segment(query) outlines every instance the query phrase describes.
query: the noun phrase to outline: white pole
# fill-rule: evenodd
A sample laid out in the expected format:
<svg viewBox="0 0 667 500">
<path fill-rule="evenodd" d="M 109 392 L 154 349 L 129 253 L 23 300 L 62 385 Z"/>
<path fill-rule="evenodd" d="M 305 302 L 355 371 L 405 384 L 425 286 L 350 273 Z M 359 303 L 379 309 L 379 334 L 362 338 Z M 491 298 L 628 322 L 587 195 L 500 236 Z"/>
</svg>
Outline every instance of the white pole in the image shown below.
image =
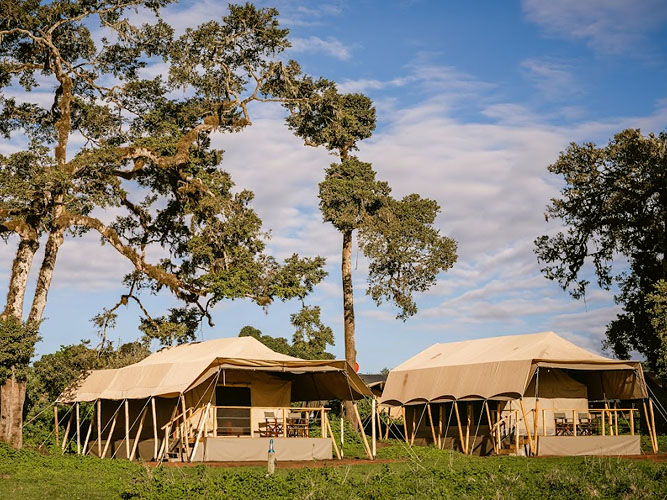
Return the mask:
<svg viewBox="0 0 667 500">
<path fill-rule="evenodd" d="M 372 436 L 372 453 L 373 457 L 376 457 L 376 402 L 376 398 L 372 398 L 372 405 L 371 426 Z"/>
</svg>

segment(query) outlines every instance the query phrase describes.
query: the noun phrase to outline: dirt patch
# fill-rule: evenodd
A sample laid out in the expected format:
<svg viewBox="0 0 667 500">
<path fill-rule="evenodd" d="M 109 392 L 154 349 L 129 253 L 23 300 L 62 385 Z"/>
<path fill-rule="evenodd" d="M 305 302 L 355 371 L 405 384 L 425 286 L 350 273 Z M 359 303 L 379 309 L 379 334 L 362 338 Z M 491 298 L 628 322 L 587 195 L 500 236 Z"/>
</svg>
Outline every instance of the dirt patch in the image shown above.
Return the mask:
<svg viewBox="0 0 667 500">
<path fill-rule="evenodd" d="M 290 469 L 311 468 L 334 467 L 357 465 L 363 465 L 393 463 L 405 461 L 400 459 L 378 459 L 371 461 L 367 459 L 351 459 L 336 460 L 300 461 L 276 461 L 276 468 L 281 469 Z M 163 462 L 162 465 L 166 467 L 184 468 L 197 466 L 202 464 L 208 467 L 230 468 L 237 467 L 266 467 L 267 461 L 235 461 L 233 462 L 205 462 L 201 463 L 173 462 Z M 149 466 L 157 466 L 158 462 L 146 462 L 145 464 Z"/>
</svg>

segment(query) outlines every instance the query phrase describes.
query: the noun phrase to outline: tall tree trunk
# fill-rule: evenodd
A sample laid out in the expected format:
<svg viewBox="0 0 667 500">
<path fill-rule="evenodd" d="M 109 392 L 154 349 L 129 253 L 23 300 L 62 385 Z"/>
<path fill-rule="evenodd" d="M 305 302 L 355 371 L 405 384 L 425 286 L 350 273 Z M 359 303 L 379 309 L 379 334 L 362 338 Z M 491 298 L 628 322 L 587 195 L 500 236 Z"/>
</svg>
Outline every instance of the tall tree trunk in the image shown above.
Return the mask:
<svg viewBox="0 0 667 500">
<path fill-rule="evenodd" d="M 58 252 L 64 240 L 64 228 L 56 228 L 50 232 L 45 248 L 45 252 L 38 278 L 31 308 L 28 317 L 28 323 L 35 323 L 41 321 L 44 309 L 46 304 Z"/>
<path fill-rule="evenodd" d="M 16 448 L 22 447 L 22 416 L 26 387 L 25 381 L 18 380 L 14 373 L 14 368 L 12 368 L 12 375 L 0 386 L 0 440 Z M 14 318 L 22 322 L 23 306 L 29 272 L 36 252 L 39 246 L 38 241 L 30 239 L 21 239 L 16 254 L 13 264 L 9 284 L 6 306 L 1 316 L 2 319 Z"/>
<path fill-rule="evenodd" d="M 352 240 L 352 231 L 348 230 L 343 233 L 342 262 L 342 276 L 343 298 L 345 357 L 347 362 L 354 368 L 356 363 L 355 331 L 353 287 L 351 268 Z M 352 423 L 357 422 L 354 418 L 354 412 L 351 400 L 345 403 L 345 411 L 347 420 Z"/>
</svg>

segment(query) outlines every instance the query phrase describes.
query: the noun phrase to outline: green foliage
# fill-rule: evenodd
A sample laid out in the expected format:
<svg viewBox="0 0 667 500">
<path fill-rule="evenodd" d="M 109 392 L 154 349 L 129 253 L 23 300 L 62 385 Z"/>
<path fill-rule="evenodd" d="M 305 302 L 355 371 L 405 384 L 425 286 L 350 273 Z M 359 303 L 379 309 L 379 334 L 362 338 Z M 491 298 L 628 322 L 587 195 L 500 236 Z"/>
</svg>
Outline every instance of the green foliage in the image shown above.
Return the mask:
<svg viewBox="0 0 667 500">
<path fill-rule="evenodd" d="M 24 413 L 27 424 L 24 430 L 26 441 L 41 444 L 53 429 L 53 414 L 51 410 L 53 403 L 66 388 L 70 386 L 85 373 L 91 370 L 118 368 L 139 362 L 151 353 L 146 343 L 136 342 L 121 344 L 117 348 L 107 342 L 97 348 L 91 348 L 89 341 L 83 341 L 79 344 L 63 346 L 53 354 L 45 354 L 28 368 Z"/>
<path fill-rule="evenodd" d="M 589 284 L 587 263 L 592 265 L 597 285 L 604 289 L 619 287 L 615 299 L 623 308 L 623 312 L 607 326 L 607 343 L 620 358 L 628 358 L 630 350 L 637 350 L 645 356 L 650 367 L 655 369 L 662 348 L 661 337 L 652 323 L 648 295 L 654 293 L 656 283 L 667 278 L 667 228 L 664 223 L 667 218 L 667 132 L 643 136 L 639 130 L 628 129 L 616 135 L 607 146 L 600 148 L 591 143 L 570 145 L 549 168 L 550 172 L 562 177 L 565 182 L 560 198 L 553 199 L 545 218 L 560 220 L 566 229 L 553 236 L 541 236 L 535 241 L 538 260 L 545 265 L 542 270 L 547 278 L 556 281 L 576 298 L 583 297 Z"/>
<path fill-rule="evenodd" d="M 265 467 L 208 467 L 204 465 L 189 468 L 163 467 L 152 468 L 124 460 L 100 460 L 93 457 L 65 456 L 58 454 L 41 454 L 28 450 L 18 451 L 0 444 L 0 496 L 7 498 L 124 498 L 169 499 L 192 498 L 322 499 L 331 500 L 405 498 L 541 498 L 568 500 L 574 498 L 664 498 L 667 494 L 667 465 L 646 460 L 631 460 L 597 457 L 582 457 L 529 459 L 518 457 L 468 457 L 455 452 L 416 447 L 409 450 L 400 442 L 378 449 L 379 458 L 390 459 L 389 463 L 360 464 L 337 466 L 335 460 L 321 467 L 308 467 L 297 469 L 278 469 L 273 476 L 267 476 Z"/>
<path fill-rule="evenodd" d="M 435 218 L 440 210 L 438 204 L 433 200 L 421 198 L 418 194 L 411 194 L 399 201 L 388 196 L 375 216 L 367 219 L 359 234 L 359 244 L 364 254 L 369 260 L 368 293 L 379 306 L 385 299 L 395 304 L 399 310 L 397 317 L 404 320 L 418 312 L 413 298 L 413 293 L 426 291 L 435 284 L 438 273 L 448 270 L 456 261 L 457 242 L 451 238 L 443 236 L 434 227 Z"/>
<path fill-rule="evenodd" d="M 258 340 L 271 349 L 280 353 L 304 359 L 334 359 L 334 356 L 326 351 L 328 345 L 334 345 L 333 331 L 321 321 L 319 306 L 304 306 L 300 311 L 291 315 L 290 320 L 295 329 L 291 345 L 285 337 L 273 337 L 269 335 L 265 335 L 257 328 L 247 325 L 241 329 L 238 336 L 243 337 L 250 336 Z"/>
<path fill-rule="evenodd" d="M 334 345 L 334 337 L 332 329 L 324 324 L 321 320 L 319 306 L 304 306 L 299 312 L 291 315 L 290 320 L 295 329 L 292 342 L 292 355 L 304 359 L 334 359 L 334 356 L 326 351 L 328 345 Z"/>
<path fill-rule="evenodd" d="M 379 210 L 390 191 L 387 182 L 376 181 L 376 174 L 370 163 L 361 162 L 357 157 L 352 156 L 344 159 L 339 163 L 333 163 L 325 171 L 325 178 L 319 185 L 320 208 L 325 222 L 329 222 L 341 232 L 352 231 L 359 228 L 362 224 Z"/>
<path fill-rule="evenodd" d="M 23 323 L 14 317 L 0 318 L 0 384 L 2 383 L 13 375 L 18 381 L 22 381 L 26 379 L 30 360 L 34 352 L 34 346 L 38 339 L 38 325 Z"/>
<path fill-rule="evenodd" d="M 658 371 L 662 376 L 667 375 L 667 281 L 660 280 L 655 284 L 653 293 L 648 294 L 647 299 L 651 324 L 660 342 L 660 347 L 656 357 L 656 366 Z"/>
</svg>

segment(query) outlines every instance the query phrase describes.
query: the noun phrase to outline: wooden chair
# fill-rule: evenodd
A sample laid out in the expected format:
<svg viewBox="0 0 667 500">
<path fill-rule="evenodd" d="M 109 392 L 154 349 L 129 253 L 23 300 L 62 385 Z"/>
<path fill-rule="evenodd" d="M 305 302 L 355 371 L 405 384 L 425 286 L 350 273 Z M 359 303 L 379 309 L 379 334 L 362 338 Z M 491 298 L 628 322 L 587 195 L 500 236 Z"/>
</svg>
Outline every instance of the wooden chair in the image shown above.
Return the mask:
<svg viewBox="0 0 667 500">
<path fill-rule="evenodd" d="M 260 437 L 277 437 L 282 436 L 282 422 L 276 417 L 274 412 L 264 412 L 265 420 L 264 426 L 260 426 Z"/>
<path fill-rule="evenodd" d="M 588 412 L 578 412 L 578 418 L 577 431 L 578 435 L 589 436 L 593 435 L 594 426 L 593 425 L 593 420 Z"/>
<path fill-rule="evenodd" d="M 554 412 L 555 428 L 555 436 L 567 436 L 572 435 L 572 425 L 568 421 L 566 414 L 563 412 Z"/>
<path fill-rule="evenodd" d="M 301 412 L 290 412 L 290 413 L 287 419 L 288 426 L 287 433 L 289 437 L 308 437 L 309 430 L 306 421 Z"/>
</svg>

